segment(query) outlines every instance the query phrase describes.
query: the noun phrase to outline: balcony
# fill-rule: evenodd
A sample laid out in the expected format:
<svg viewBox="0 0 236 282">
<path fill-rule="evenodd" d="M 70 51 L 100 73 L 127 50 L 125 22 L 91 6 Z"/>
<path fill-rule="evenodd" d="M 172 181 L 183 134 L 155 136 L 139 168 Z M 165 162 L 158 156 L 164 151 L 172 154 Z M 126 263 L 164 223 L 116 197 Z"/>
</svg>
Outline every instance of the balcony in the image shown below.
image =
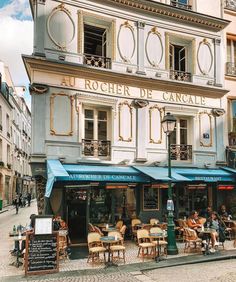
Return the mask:
<svg viewBox="0 0 236 282">
<path fill-rule="evenodd" d="M 191 74 L 191 73 L 175 70 L 170 70 L 170 79 L 180 81 L 191 82 L 192 79 Z"/>
<path fill-rule="evenodd" d="M 83 139 L 82 142 L 82 148 L 84 156 L 103 157 L 109 157 L 111 154 L 111 142 L 106 140 L 97 140 Z"/>
<path fill-rule="evenodd" d="M 84 54 L 84 64 L 95 67 L 102 68 L 111 69 L 111 60 L 110 58 L 94 55 L 88 54 Z"/>
<path fill-rule="evenodd" d="M 236 11 L 236 0 L 225 0 L 225 8 L 228 9 L 235 11 Z"/>
<path fill-rule="evenodd" d="M 171 6 L 172 6 L 182 9 L 188 10 L 192 10 L 192 6 L 184 3 L 181 3 L 181 1 L 171 0 L 170 2 Z M 189 1 L 186 1 L 187 4 Z"/>
<path fill-rule="evenodd" d="M 170 153 L 171 160 L 175 160 L 186 161 L 192 160 L 192 145 L 178 145 L 175 144 L 171 145 L 171 155 Z"/>
<path fill-rule="evenodd" d="M 236 64 L 231 62 L 227 62 L 226 65 L 226 75 L 235 76 L 236 76 Z"/>
</svg>

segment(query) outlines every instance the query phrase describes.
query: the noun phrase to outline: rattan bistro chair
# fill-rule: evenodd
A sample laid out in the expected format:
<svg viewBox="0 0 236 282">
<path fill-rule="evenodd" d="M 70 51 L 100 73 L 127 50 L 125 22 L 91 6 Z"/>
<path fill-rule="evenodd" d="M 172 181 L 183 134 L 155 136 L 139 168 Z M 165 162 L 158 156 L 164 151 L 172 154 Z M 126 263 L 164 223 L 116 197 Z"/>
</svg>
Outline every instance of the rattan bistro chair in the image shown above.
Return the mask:
<svg viewBox="0 0 236 282">
<path fill-rule="evenodd" d="M 59 259 L 64 259 L 68 258 L 67 247 L 68 247 L 67 242 L 67 236 L 65 235 L 59 235 Z"/>
<path fill-rule="evenodd" d="M 123 224 L 123 220 L 118 220 L 115 227 L 116 227 L 117 230 L 120 230 L 122 228 Z"/>
<path fill-rule="evenodd" d="M 184 232 L 183 234 L 185 243 L 184 252 L 188 251 L 189 253 L 191 249 L 196 251 L 197 250 L 201 250 L 202 243 L 202 239 L 198 237 L 198 236 L 195 230 L 188 228 L 184 228 Z"/>
<path fill-rule="evenodd" d="M 160 250 L 161 252 L 163 247 L 163 252 L 167 258 L 167 244 L 168 244 L 164 237 L 164 235 L 161 239 L 157 240 L 153 239 L 155 240 L 152 240 L 152 241 L 155 245 L 160 247 Z M 163 234 L 163 230 L 159 227 L 153 227 L 150 229 L 150 233 L 154 233 Z"/>
<path fill-rule="evenodd" d="M 154 258 L 155 254 L 155 251 L 156 245 L 153 243 L 151 241 L 148 230 L 142 229 L 138 230 L 137 231 L 137 237 L 139 249 L 138 252 L 138 257 L 140 256 L 140 252 L 141 252 L 141 256 L 143 261 L 144 261 L 144 257 L 149 257 Z M 146 249 L 146 254 L 145 252 Z M 150 249 L 150 254 L 149 252 Z"/>
<path fill-rule="evenodd" d="M 106 249 L 103 245 L 103 244 L 100 239 L 101 237 L 101 235 L 100 234 L 96 232 L 91 232 L 93 233 L 89 233 L 87 238 L 88 242 L 88 245 L 89 253 L 87 262 L 89 262 L 90 259 L 92 259 L 92 262 L 93 264 L 95 259 L 99 260 L 100 256 L 99 258 L 100 253 L 102 253 L 104 257 L 104 262 L 105 260 L 105 253 Z"/>
<path fill-rule="evenodd" d="M 132 237 L 136 242 L 137 238 L 137 231 L 138 229 L 136 225 L 139 224 L 141 224 L 141 221 L 138 219 L 132 219 L 131 224 L 132 233 Z"/>
<path fill-rule="evenodd" d="M 117 237 L 119 240 L 118 242 L 111 245 L 110 248 L 112 260 L 113 262 L 114 258 L 123 259 L 125 264 L 125 251 L 124 240 L 121 233 L 118 231 L 112 231 L 108 233 L 108 237 L 109 236 Z M 115 258 L 114 254 L 117 253 L 117 255 Z M 121 258 L 120 253 L 122 253 L 122 257 Z"/>
<path fill-rule="evenodd" d="M 127 227 L 126 225 L 123 225 L 120 230 L 121 236 L 122 234 L 123 239 L 125 239 L 125 234 Z"/>
</svg>

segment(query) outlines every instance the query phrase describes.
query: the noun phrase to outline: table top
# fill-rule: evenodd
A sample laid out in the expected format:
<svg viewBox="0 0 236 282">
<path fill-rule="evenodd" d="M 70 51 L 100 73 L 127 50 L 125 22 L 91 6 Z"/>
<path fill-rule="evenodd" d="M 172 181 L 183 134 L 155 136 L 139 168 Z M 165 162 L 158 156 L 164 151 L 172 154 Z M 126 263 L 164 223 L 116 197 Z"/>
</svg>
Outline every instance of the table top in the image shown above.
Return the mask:
<svg viewBox="0 0 236 282">
<path fill-rule="evenodd" d="M 113 236 L 104 236 L 100 238 L 101 241 L 105 243 L 110 243 L 119 242 L 120 240 L 120 238 L 115 239 L 115 237 Z"/>
<path fill-rule="evenodd" d="M 167 236 L 167 234 L 161 233 L 150 233 L 149 236 L 155 238 L 166 238 Z"/>
<path fill-rule="evenodd" d="M 109 225 L 107 226 L 115 226 L 113 224 L 109 223 L 100 223 L 98 224 L 93 224 L 96 226 L 102 228 L 106 228 L 107 224 Z"/>
<path fill-rule="evenodd" d="M 19 234 L 19 232 L 15 232 L 11 231 L 10 233 L 9 231 L 9 236 L 12 237 L 18 236 Z M 22 235 L 26 232 L 24 231 L 22 231 L 21 234 Z"/>
<path fill-rule="evenodd" d="M 104 232 L 108 232 L 117 231 L 118 229 L 114 227 L 109 227 L 108 229 L 106 228 L 102 230 Z"/>
<path fill-rule="evenodd" d="M 14 237 L 13 240 L 16 241 L 21 241 L 26 240 L 26 236 L 21 236 L 20 238 L 18 237 Z"/>
<path fill-rule="evenodd" d="M 201 228 L 196 230 L 200 233 L 211 233 L 217 231 L 214 229 L 208 228 L 204 228 L 204 230 L 202 230 Z"/>
</svg>

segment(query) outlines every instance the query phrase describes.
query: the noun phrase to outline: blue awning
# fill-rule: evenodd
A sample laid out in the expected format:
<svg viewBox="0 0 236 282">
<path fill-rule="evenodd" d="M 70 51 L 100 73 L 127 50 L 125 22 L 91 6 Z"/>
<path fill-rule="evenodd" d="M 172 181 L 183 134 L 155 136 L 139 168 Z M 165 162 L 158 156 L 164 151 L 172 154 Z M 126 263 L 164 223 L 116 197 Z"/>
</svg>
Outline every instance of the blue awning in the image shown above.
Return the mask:
<svg viewBox="0 0 236 282">
<path fill-rule="evenodd" d="M 106 182 L 129 183 L 149 183 L 151 178 L 141 173 L 132 167 L 113 166 L 97 165 L 93 165 L 65 164 L 61 164 L 59 160 L 48 160 L 47 163 L 48 178 L 46 188 L 45 197 L 50 197 L 53 185 L 57 181 L 69 181 L 71 182 L 76 181 L 87 182 L 85 181 L 96 182 Z"/>
<path fill-rule="evenodd" d="M 204 168 L 206 169 L 200 168 L 192 168 L 194 169 L 186 168 L 174 168 L 175 172 L 193 181 L 213 182 L 234 182 L 235 180 L 235 175 L 231 172 L 224 169 L 210 169 Z"/>
<path fill-rule="evenodd" d="M 143 173 L 149 176 L 155 180 L 160 181 L 167 181 L 171 179 L 168 176 L 168 168 L 159 167 L 135 166 L 134 167 L 134 168 Z M 179 174 L 174 170 L 176 169 L 171 169 L 171 177 L 172 181 L 178 182 L 179 181 L 191 181 L 190 179 L 183 176 Z"/>
</svg>

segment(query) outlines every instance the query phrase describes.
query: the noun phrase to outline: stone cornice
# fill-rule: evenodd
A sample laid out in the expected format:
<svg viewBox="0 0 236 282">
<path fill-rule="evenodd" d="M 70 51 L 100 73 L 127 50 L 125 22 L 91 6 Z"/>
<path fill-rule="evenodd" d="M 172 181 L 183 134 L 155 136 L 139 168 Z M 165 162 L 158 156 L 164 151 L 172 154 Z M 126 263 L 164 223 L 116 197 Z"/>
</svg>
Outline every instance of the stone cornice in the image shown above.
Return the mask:
<svg viewBox="0 0 236 282">
<path fill-rule="evenodd" d="M 214 17 L 204 14 L 199 13 L 189 10 L 179 8 L 166 4 L 161 3 L 159 2 L 144 0 L 95 0 L 98 2 L 103 2 L 101 3 L 108 2 L 114 6 L 114 4 L 123 6 L 129 8 L 134 9 L 140 12 L 146 12 L 166 19 L 171 20 L 177 21 L 181 23 L 195 26 L 206 29 L 210 29 L 215 31 L 219 31 L 225 28 L 230 22 L 224 19 Z"/>
<path fill-rule="evenodd" d="M 213 98 L 220 98 L 224 96 L 229 91 L 219 87 L 204 85 L 200 85 L 186 82 L 182 82 L 174 80 L 146 77 L 135 74 L 117 72 L 107 69 L 102 69 L 89 67 L 85 65 L 81 65 L 73 63 L 59 61 L 38 57 L 23 55 L 23 59 L 29 78 L 32 84 L 33 75 L 34 71 L 49 72 L 53 74 L 59 74 L 65 76 L 70 76 L 87 79 L 91 79 L 101 81 L 115 83 L 120 83 L 131 86 L 136 87 L 150 89 L 154 89 L 162 91 L 178 92 L 181 93 L 201 96 Z"/>
</svg>

